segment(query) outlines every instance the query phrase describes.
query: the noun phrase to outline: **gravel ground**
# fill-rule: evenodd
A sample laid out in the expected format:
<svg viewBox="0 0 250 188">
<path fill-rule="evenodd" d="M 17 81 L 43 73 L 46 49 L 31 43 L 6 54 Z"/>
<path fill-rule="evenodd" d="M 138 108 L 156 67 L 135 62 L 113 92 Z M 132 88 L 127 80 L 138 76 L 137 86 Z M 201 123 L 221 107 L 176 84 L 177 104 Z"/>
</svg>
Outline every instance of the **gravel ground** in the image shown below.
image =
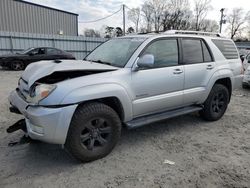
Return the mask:
<svg viewBox="0 0 250 188">
<path fill-rule="evenodd" d="M 15 88 L 21 72 L 0 71 L 0 183 L 0 187 L 85 187 L 176 187 L 250 187 L 250 90 L 239 90 L 234 92 L 228 110 L 222 119 L 216 122 L 206 122 L 199 118 L 197 114 L 187 115 L 153 124 L 134 130 L 123 130 L 120 141 L 111 154 L 104 158 L 90 163 L 82 164 L 75 160 L 59 146 L 55 145 L 51 145 L 39 142 L 8 147 L 9 141 L 18 141 L 23 134 L 22 131 L 13 133 L 9 135 L 5 131 L 7 127 L 11 125 L 21 118 L 19 115 L 11 114 L 8 110 L 9 105 L 7 99 L 9 92 Z M 164 164 L 164 160 L 169 160 L 175 162 L 175 164 Z"/>
</svg>

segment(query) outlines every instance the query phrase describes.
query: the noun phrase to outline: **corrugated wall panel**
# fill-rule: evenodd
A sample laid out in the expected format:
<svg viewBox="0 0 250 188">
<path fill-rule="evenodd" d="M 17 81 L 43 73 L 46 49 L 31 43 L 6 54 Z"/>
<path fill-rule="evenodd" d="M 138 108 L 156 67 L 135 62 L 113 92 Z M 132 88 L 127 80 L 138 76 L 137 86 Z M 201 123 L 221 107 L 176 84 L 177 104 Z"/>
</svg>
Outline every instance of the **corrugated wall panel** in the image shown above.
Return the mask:
<svg viewBox="0 0 250 188">
<path fill-rule="evenodd" d="M 29 33 L 53 34 L 58 34 L 59 31 L 62 30 L 64 35 L 72 36 L 76 36 L 78 32 L 77 21 L 77 15 L 58 10 L 56 10 L 33 4 L 16 0 L 0 0 L 0 31 L 20 32 Z"/>
</svg>

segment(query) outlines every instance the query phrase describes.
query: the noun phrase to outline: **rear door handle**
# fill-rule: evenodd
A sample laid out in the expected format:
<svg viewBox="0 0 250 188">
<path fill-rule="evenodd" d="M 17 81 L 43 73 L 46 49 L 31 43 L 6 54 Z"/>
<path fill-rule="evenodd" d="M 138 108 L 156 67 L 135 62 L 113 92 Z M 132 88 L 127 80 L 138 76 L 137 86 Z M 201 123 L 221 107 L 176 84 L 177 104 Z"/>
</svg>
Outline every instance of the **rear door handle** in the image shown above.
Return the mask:
<svg viewBox="0 0 250 188">
<path fill-rule="evenodd" d="M 174 74 L 179 74 L 183 73 L 183 70 L 179 69 L 174 69 L 173 75 Z"/>
<path fill-rule="evenodd" d="M 207 65 L 207 69 L 210 70 L 211 70 L 215 67 L 212 65 Z"/>
</svg>

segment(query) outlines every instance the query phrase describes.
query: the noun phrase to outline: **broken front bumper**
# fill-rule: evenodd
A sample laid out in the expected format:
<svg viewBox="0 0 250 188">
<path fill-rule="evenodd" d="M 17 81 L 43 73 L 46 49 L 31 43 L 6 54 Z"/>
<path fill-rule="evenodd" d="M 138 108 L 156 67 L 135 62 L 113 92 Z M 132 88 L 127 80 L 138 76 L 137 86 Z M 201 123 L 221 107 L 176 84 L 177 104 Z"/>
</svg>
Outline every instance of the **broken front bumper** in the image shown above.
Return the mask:
<svg viewBox="0 0 250 188">
<path fill-rule="evenodd" d="M 77 106 L 78 105 L 72 105 L 61 107 L 52 108 L 48 107 L 30 105 L 24 100 L 20 97 L 17 91 L 12 91 L 9 97 L 9 100 L 12 106 L 16 108 L 25 116 L 25 120 L 28 134 L 32 139 L 39 140 L 50 143 L 59 144 L 64 144 L 66 140 L 67 134 L 73 114 Z"/>
</svg>

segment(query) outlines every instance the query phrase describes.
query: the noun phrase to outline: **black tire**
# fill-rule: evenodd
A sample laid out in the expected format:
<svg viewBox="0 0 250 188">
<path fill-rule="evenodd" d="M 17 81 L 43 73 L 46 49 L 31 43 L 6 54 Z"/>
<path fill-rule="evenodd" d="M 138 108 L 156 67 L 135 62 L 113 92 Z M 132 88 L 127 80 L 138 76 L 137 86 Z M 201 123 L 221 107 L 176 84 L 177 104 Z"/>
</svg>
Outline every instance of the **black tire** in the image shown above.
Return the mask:
<svg viewBox="0 0 250 188">
<path fill-rule="evenodd" d="M 206 120 L 211 121 L 215 121 L 221 118 L 224 114 L 227 108 L 229 101 L 229 92 L 227 88 L 224 85 L 220 84 L 215 84 L 210 92 L 210 93 L 204 104 L 204 108 L 200 112 L 201 117 Z"/>
<path fill-rule="evenodd" d="M 25 66 L 23 62 L 19 60 L 13 60 L 11 63 L 11 69 L 16 71 L 23 70 L 24 70 Z"/>
<path fill-rule="evenodd" d="M 99 159 L 104 157 L 110 153 L 118 141 L 121 133 L 121 122 L 116 112 L 110 107 L 102 103 L 93 102 L 95 103 L 89 103 L 78 107 L 76 111 L 73 116 L 68 134 L 66 140 L 65 147 L 75 158 L 80 160 L 83 162 L 87 162 Z"/>
</svg>

